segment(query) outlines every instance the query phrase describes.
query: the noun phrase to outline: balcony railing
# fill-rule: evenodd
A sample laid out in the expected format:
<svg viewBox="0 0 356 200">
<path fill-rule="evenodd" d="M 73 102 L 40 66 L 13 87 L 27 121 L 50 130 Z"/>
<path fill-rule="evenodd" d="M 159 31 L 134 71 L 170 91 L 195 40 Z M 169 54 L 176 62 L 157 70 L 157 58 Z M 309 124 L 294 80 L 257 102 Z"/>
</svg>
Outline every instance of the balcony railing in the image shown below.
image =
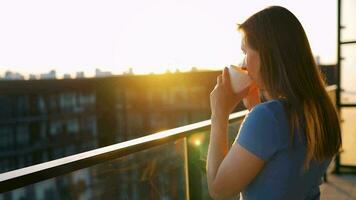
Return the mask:
<svg viewBox="0 0 356 200">
<path fill-rule="evenodd" d="M 204 160 L 208 145 L 211 120 L 204 121 L 156 133 L 135 139 L 74 155 L 0 174 L 0 198 L 9 199 L 24 196 L 35 199 L 57 197 L 75 199 L 82 197 L 91 199 L 102 198 L 126 199 L 159 198 L 167 197 L 171 199 L 207 199 L 208 195 L 206 184 Z M 230 115 L 229 120 L 229 136 L 231 144 L 236 135 L 240 124 L 248 111 L 244 110 Z M 335 99 L 336 86 L 329 86 L 327 89 L 333 100 Z"/>
</svg>

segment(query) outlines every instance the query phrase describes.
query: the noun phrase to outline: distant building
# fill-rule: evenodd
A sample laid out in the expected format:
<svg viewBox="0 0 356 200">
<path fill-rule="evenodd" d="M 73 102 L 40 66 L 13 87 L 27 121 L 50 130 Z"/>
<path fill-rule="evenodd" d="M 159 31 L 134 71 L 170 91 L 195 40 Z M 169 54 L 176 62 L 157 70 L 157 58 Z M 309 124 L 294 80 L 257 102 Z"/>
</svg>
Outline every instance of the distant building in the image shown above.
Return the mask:
<svg viewBox="0 0 356 200">
<path fill-rule="evenodd" d="M 198 68 L 194 66 L 191 68 L 191 72 L 197 72 L 198 70 Z"/>
<path fill-rule="evenodd" d="M 51 70 L 49 73 L 41 74 L 40 75 L 40 79 L 56 79 L 56 71 L 55 70 Z"/>
<path fill-rule="evenodd" d="M 76 78 L 85 78 L 85 76 L 84 72 L 76 72 Z"/>
<path fill-rule="evenodd" d="M 38 79 L 37 76 L 38 75 L 32 74 L 29 75 L 29 80 L 34 80 Z"/>
<path fill-rule="evenodd" d="M 127 70 L 129 71 L 123 72 L 124 75 L 134 75 L 133 68 L 131 67 Z"/>
<path fill-rule="evenodd" d="M 200 73 L 186 73 L 159 75 L 125 76 L 117 76 L 101 78 L 19 81 L 0 81 L 0 173 L 19 168 L 28 166 L 74 154 L 132 139 L 159 131 L 185 125 L 210 118 L 209 101 L 209 94 L 215 84 L 218 72 L 213 72 Z M 184 172 L 182 162 L 177 159 L 172 160 L 170 155 L 177 155 L 175 148 L 169 148 L 166 153 L 156 160 L 158 171 L 162 166 L 173 174 L 150 177 L 149 174 L 136 176 L 150 166 L 151 160 L 147 160 L 145 156 L 156 155 L 155 151 L 147 152 L 144 157 L 135 157 L 136 168 L 132 168 L 130 164 L 124 167 L 125 172 L 103 176 L 96 175 L 106 170 L 104 165 L 86 170 L 46 182 L 45 187 L 35 185 L 31 188 L 24 188 L 8 195 L 6 199 L 24 196 L 34 191 L 38 194 L 50 195 L 43 199 L 50 199 L 51 195 L 59 196 L 66 193 L 67 189 L 75 186 L 81 180 L 86 187 L 95 187 L 100 194 L 100 186 L 112 183 L 118 186 L 114 195 L 126 198 L 124 194 L 140 182 L 145 182 L 137 192 L 130 193 L 128 197 L 135 199 L 148 195 L 157 195 L 154 190 L 149 190 L 149 181 L 166 181 L 179 179 L 178 173 Z M 170 186 L 173 191 L 182 191 L 174 194 L 179 199 L 184 198 L 183 194 L 184 188 L 183 184 Z M 78 195 L 85 195 L 88 190 L 78 191 Z"/>
<path fill-rule="evenodd" d="M 95 72 L 95 77 L 105 77 L 112 76 L 112 73 L 108 71 L 101 71 L 100 69 L 96 69 Z"/>
<path fill-rule="evenodd" d="M 210 116 L 209 112 L 209 94 L 215 83 L 218 72 L 211 71 L 199 74 L 187 73 L 156 75 L 128 76 L 116 76 L 103 78 L 40 80 L 31 80 L 11 82 L 0 81 L 0 130 L 5 134 L 0 134 L 2 141 L 9 141 L 9 143 L 0 143 L 0 173 L 12 169 L 42 162 L 87 150 L 128 140 L 160 130 L 171 128 L 206 119 Z M 16 151 L 20 146 L 23 151 Z M 83 145 L 89 147 L 84 149 Z M 7 153 L 8 149 L 12 153 Z M 22 161 L 25 157 L 27 161 Z M 20 139 L 16 139 L 17 135 Z"/>
<path fill-rule="evenodd" d="M 6 80 L 24 80 L 24 76 L 19 73 L 15 72 L 7 71 L 6 70 L 5 75 L 3 79 Z"/>
<path fill-rule="evenodd" d="M 64 74 L 63 77 L 65 79 L 71 79 L 71 75 L 69 74 Z"/>
<path fill-rule="evenodd" d="M 319 65 L 320 65 L 320 55 L 319 57 L 318 55 L 314 57 L 315 61 L 316 64 Z"/>
</svg>

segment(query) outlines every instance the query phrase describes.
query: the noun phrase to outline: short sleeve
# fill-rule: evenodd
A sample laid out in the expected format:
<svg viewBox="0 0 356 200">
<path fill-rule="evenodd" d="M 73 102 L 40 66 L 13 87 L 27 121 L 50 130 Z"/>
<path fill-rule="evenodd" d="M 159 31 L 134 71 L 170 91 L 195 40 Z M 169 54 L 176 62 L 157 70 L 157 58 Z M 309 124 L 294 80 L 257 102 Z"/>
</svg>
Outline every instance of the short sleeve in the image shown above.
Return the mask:
<svg viewBox="0 0 356 200">
<path fill-rule="evenodd" d="M 266 104 L 261 104 L 254 107 L 246 116 L 240 127 L 236 142 L 241 146 L 258 157 L 265 161 L 267 161 L 276 153 L 279 148 L 281 142 L 280 135 L 278 128 L 278 124 L 276 119 L 272 111 L 268 108 Z"/>
</svg>

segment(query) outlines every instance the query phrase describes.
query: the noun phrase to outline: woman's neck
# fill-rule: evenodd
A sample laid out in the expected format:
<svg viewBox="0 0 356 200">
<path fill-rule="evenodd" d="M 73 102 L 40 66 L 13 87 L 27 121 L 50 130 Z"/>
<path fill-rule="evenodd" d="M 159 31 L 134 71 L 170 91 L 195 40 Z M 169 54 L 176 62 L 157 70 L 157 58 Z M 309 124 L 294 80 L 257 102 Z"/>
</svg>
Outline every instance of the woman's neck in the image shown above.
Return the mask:
<svg viewBox="0 0 356 200">
<path fill-rule="evenodd" d="M 273 100 L 273 99 L 269 93 L 265 90 L 262 90 L 262 94 L 264 98 L 266 101 Z"/>
</svg>

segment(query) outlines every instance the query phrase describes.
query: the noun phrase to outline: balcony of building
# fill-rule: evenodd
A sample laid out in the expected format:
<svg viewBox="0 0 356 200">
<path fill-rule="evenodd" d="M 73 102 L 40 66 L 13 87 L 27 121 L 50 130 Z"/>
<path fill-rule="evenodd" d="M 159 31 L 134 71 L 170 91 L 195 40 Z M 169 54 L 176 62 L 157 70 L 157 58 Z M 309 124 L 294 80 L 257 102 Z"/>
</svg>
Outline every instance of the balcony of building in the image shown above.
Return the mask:
<svg viewBox="0 0 356 200">
<path fill-rule="evenodd" d="M 0 199 L 209 199 L 207 188 L 205 169 L 205 163 L 211 120 L 208 120 L 155 133 L 142 137 L 100 148 L 35 165 L 11 171 L 0 174 Z M 334 159 L 328 170 L 321 188 L 321 199 L 356 199 L 356 177 L 345 172 L 354 168 L 347 165 L 340 165 L 340 159 L 345 163 L 356 164 L 356 160 L 353 155 L 356 150 L 355 146 L 346 141 L 344 152 Z M 229 124 L 229 142 L 233 143 L 241 123 L 248 111 L 244 110 L 230 115 Z M 355 130 L 355 125 L 351 122 L 355 120 L 355 115 L 344 115 L 344 130 Z M 336 86 L 329 86 L 327 89 L 331 97 L 335 99 L 337 90 Z M 342 174 L 334 173 L 342 171 Z M 348 134 L 344 132 L 344 136 Z"/>
</svg>

